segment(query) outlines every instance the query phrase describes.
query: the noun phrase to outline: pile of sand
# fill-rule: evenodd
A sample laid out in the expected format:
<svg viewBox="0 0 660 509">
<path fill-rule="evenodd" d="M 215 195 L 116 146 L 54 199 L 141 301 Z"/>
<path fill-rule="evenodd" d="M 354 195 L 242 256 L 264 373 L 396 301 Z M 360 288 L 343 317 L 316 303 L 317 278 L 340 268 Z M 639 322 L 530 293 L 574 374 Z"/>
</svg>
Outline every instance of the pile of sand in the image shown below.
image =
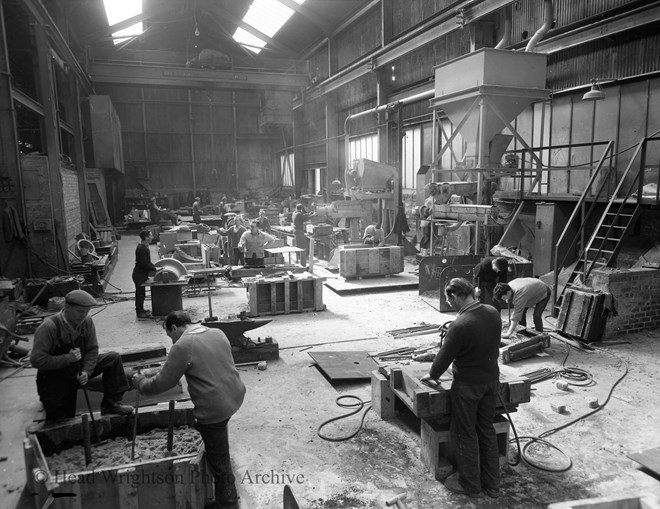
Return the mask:
<svg viewBox="0 0 660 509">
<path fill-rule="evenodd" d="M 151 461 L 160 459 L 170 456 L 180 456 L 192 454 L 196 454 L 201 443 L 201 437 L 198 431 L 188 426 L 174 428 L 172 451 L 167 451 L 167 429 L 156 429 L 144 434 L 140 434 L 136 437 L 135 452 L 135 459 L 131 460 L 132 441 L 122 437 L 118 437 L 98 446 L 91 446 L 92 461 L 89 465 L 85 464 L 84 446 L 75 446 L 47 458 L 48 466 L 51 474 L 55 475 L 107 468 L 116 468 L 126 464 Z"/>
</svg>

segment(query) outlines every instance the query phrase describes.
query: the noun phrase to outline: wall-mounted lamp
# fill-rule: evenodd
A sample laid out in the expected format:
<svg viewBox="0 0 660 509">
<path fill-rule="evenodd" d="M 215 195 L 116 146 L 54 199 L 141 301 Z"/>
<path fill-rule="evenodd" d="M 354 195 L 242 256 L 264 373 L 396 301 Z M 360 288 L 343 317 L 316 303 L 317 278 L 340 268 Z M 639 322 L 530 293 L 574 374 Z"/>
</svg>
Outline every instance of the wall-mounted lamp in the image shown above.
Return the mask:
<svg viewBox="0 0 660 509">
<path fill-rule="evenodd" d="M 582 100 L 590 100 L 594 101 L 601 100 L 605 99 L 606 95 L 602 89 L 598 81 L 599 80 L 592 80 L 592 85 L 590 91 L 584 94 Z"/>
</svg>

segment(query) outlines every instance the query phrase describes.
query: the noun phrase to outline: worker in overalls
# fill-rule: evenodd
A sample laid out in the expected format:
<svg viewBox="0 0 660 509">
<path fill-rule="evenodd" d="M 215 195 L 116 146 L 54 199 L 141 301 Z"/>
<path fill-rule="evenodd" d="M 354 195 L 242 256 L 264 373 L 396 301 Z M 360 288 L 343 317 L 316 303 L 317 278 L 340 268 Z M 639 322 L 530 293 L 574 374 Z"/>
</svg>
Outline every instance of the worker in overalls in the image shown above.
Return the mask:
<svg viewBox="0 0 660 509">
<path fill-rule="evenodd" d="M 90 379 L 102 374 L 103 396 L 101 404 L 101 414 L 132 414 L 132 407 L 121 404 L 122 397 L 129 387 L 120 355 L 115 352 L 99 354 L 98 343 L 94 323 L 88 315 L 90 308 L 96 305 L 96 300 L 84 290 L 74 290 L 65 295 L 65 306 L 62 311 L 44 320 L 35 333 L 33 346 L 30 358 L 32 366 L 38 370 L 36 380 L 38 393 L 45 410 L 47 421 L 75 417 L 77 394 L 79 387 L 86 385 Z"/>
</svg>

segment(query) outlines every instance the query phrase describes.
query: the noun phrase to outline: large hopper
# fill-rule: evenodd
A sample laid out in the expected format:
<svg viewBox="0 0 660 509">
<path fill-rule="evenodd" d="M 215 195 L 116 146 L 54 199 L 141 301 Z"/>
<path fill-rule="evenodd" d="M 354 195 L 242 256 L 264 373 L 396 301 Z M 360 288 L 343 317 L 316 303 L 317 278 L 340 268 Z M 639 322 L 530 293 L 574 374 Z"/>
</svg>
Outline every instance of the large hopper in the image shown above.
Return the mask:
<svg viewBox="0 0 660 509">
<path fill-rule="evenodd" d="M 435 67 L 435 96 L 431 101 L 431 107 L 442 109 L 467 143 L 466 160 L 474 162 L 473 167 L 487 167 L 490 159 L 490 141 L 507 126 L 505 122 L 510 122 L 534 101 L 548 97 L 550 91 L 545 88 L 547 55 L 541 53 L 519 52 L 489 48 L 484 48 Z"/>
</svg>

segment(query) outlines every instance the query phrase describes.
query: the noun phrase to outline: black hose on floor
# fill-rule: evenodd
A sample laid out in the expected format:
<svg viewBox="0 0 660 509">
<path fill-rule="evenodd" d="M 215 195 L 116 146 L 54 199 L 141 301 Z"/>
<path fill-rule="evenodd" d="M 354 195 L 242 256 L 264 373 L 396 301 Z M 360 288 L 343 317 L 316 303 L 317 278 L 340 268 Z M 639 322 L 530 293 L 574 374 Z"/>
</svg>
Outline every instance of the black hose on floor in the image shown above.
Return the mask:
<svg viewBox="0 0 660 509">
<path fill-rule="evenodd" d="M 366 415 L 372 407 L 371 401 L 363 401 L 359 397 L 352 395 L 340 395 L 336 400 L 337 405 L 343 408 L 354 408 L 354 410 L 346 414 L 332 418 L 323 422 L 317 429 L 317 433 L 319 437 L 325 440 L 335 442 L 345 441 L 357 435 L 362 429 Z M 362 415 L 359 427 L 350 435 L 343 437 L 330 437 L 321 433 L 322 428 L 332 422 L 352 416 L 360 412 L 366 405 L 368 405 Z M 346 398 L 351 398 L 357 401 L 354 403 L 342 403 L 341 401 Z"/>
</svg>

